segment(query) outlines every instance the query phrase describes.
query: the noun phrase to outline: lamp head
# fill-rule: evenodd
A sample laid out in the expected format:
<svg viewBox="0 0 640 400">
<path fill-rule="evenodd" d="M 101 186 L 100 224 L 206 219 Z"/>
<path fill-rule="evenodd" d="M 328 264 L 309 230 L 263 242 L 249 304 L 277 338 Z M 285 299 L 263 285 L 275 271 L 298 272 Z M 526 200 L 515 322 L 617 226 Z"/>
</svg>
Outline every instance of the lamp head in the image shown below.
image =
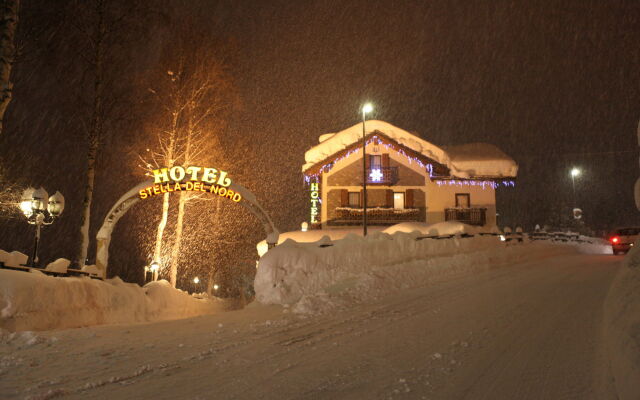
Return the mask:
<svg viewBox="0 0 640 400">
<path fill-rule="evenodd" d="M 151 271 L 154 271 L 152 272 L 158 271 L 160 266 L 158 262 L 154 261 L 153 261 L 150 266 Z"/>
<path fill-rule="evenodd" d="M 366 103 L 362 108 L 363 115 L 364 114 L 370 113 L 373 109 L 373 107 L 371 103 Z"/>
<path fill-rule="evenodd" d="M 580 175 L 581 174 L 581 170 L 577 168 L 573 167 L 575 168 L 572 168 L 571 173 L 570 171 L 572 177 L 576 177 Z"/>
<path fill-rule="evenodd" d="M 32 206 L 33 196 L 35 189 L 30 187 L 24 190 L 22 195 L 20 204 L 20 208 L 24 215 L 28 218 L 32 215 L 34 211 Z"/>
<path fill-rule="evenodd" d="M 196 276 L 193 280 L 194 283 L 197 284 L 200 282 L 199 278 L 197 277 Z"/>
<path fill-rule="evenodd" d="M 49 198 L 48 201 L 48 205 L 47 207 L 48 211 L 52 217 L 57 217 L 61 215 L 64 209 L 65 204 L 65 200 L 63 195 L 59 191 L 55 191 L 57 192 Z"/>
<path fill-rule="evenodd" d="M 32 207 L 35 212 L 44 212 L 47 207 L 48 195 L 47 191 L 41 187 L 32 193 Z"/>
</svg>

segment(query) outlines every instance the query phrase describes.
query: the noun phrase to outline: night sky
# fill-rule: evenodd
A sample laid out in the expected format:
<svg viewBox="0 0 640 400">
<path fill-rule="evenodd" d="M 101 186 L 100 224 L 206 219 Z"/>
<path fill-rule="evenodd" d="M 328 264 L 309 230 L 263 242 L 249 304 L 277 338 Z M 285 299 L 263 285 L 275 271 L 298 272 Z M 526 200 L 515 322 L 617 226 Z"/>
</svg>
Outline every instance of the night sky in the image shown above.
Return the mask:
<svg viewBox="0 0 640 400">
<path fill-rule="evenodd" d="M 227 144 L 252 142 L 251 154 L 265 161 L 255 168 L 250 188 L 262 199 L 281 231 L 296 230 L 307 215 L 307 197 L 300 170 L 306 150 L 315 145 L 320 134 L 339 131 L 359 122 L 359 108 L 366 100 L 375 104 L 372 118 L 384 120 L 440 146 L 482 141 L 497 145 L 521 165 L 516 187 L 498 191 L 499 225 L 521 226 L 525 229 L 566 219 L 572 207 L 570 167 L 579 166 L 584 173 L 576 182 L 577 203 L 584 211 L 584 224 L 596 231 L 640 223 L 633 199 L 633 184 L 639 175 L 637 133 L 640 110 L 640 1 L 547 0 L 511 1 L 258 1 L 220 1 L 159 2 L 153 6 L 166 7 L 164 16 L 147 25 L 147 41 L 132 45 L 129 73 L 140 75 L 154 60 L 155 50 L 172 37 L 166 21 L 187 20 L 234 45 L 228 61 L 242 103 L 230 117 L 224 136 Z M 61 105 L 69 95 L 65 79 L 52 77 L 74 59 L 45 51 L 15 67 L 16 88 L 0 143 L 0 154 L 11 178 L 29 184 L 63 192 L 69 204 L 63 220 L 44 234 L 44 254 L 49 257 L 65 256 L 79 225 L 80 186 L 83 165 L 79 123 L 73 123 L 79 110 Z M 103 143 L 91 236 L 115 200 L 138 181 L 127 158 L 132 158 L 129 138 L 141 129 L 134 121 L 128 131 L 114 132 Z M 0 247 L 29 252 L 31 228 L 14 218 L 0 227 Z M 43 14 L 32 20 L 47 25 L 60 14 Z M 20 22 L 28 25 L 33 9 Z M 261 240 L 260 226 L 252 236 Z"/>
</svg>

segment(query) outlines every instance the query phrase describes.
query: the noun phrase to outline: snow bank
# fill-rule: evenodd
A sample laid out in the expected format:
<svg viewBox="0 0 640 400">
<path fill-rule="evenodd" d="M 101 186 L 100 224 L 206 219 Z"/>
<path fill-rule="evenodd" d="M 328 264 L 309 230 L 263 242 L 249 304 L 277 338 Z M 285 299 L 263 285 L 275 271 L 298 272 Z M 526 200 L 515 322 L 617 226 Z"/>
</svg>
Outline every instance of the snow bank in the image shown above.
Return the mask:
<svg viewBox="0 0 640 400">
<path fill-rule="evenodd" d="M 630 399 L 637 399 L 640 392 L 640 239 L 627 255 L 620 270 L 612 284 L 605 303 L 605 338 L 608 352 L 611 371 L 614 378 L 614 383 L 619 399 L 623 400 Z"/>
<path fill-rule="evenodd" d="M 497 228 L 489 229 L 476 227 L 455 221 L 447 221 L 433 224 L 429 224 L 417 222 L 404 222 L 389 227 L 383 230 L 384 233 L 391 234 L 398 232 L 410 233 L 416 231 L 424 235 L 435 236 L 443 236 L 459 234 L 475 234 L 481 231 L 486 231 L 490 232 L 495 231 L 497 232 Z"/>
<path fill-rule="evenodd" d="M 211 300 L 197 299 L 182 291 L 172 288 L 167 281 L 152 282 L 143 288 L 135 284 L 124 282 L 118 278 L 102 281 L 88 278 L 56 277 L 45 275 L 38 271 L 26 272 L 7 270 L 0 270 L 0 328 L 11 331 L 40 330 L 60 329 L 105 324 L 133 323 L 185 318 L 205 314 L 214 313 L 223 309 L 222 303 Z"/>
<path fill-rule="evenodd" d="M 455 237 L 451 239 L 416 239 L 422 235 L 418 232 L 406 233 L 399 231 L 392 235 L 380 232 L 365 237 L 350 235 L 333 242 L 333 246 L 322 247 L 317 243 L 298 243 L 290 239 L 269 251 L 260 261 L 254 284 L 257 301 L 267 304 L 292 304 L 294 311 L 306 313 L 321 312 L 341 305 L 359 301 L 401 289 L 426 284 L 442 278 L 472 271 L 489 269 L 493 266 L 542 254 L 547 255 L 557 252 L 566 252 L 569 247 L 543 243 L 520 245 L 507 244 L 494 236 L 476 236 L 468 238 Z"/>
<path fill-rule="evenodd" d="M 326 236 L 332 240 L 338 240 L 343 238 L 349 234 L 362 234 L 362 227 L 347 227 L 345 228 L 316 229 L 305 231 L 295 231 L 280 233 L 278 240 L 278 244 L 284 243 L 287 239 L 291 239 L 297 242 L 306 243 L 316 242 Z M 257 251 L 259 256 L 262 257 L 268 250 L 267 241 L 263 240 L 257 244 Z M 368 227 L 369 232 L 375 232 L 383 230 L 385 227 L 376 226 Z"/>
<path fill-rule="evenodd" d="M 498 232 L 497 228 L 488 229 L 486 228 L 478 228 L 458 222 L 452 221 L 448 221 L 434 224 L 429 224 L 418 222 L 403 222 L 389 227 L 379 226 L 372 226 L 368 227 L 369 233 L 382 232 L 390 234 L 401 232 L 410 233 L 416 231 L 424 235 L 451 235 L 459 233 L 475 234 L 480 231 Z M 278 244 L 284 243 L 287 239 L 291 239 L 299 243 L 310 243 L 317 242 L 325 237 L 331 240 L 340 240 L 350 234 L 362 235 L 362 227 L 345 227 L 343 228 L 316 229 L 305 231 L 296 231 L 281 233 L 279 237 Z M 268 244 L 263 240 L 257 244 L 257 251 L 261 258 L 268 250 Z"/>
</svg>

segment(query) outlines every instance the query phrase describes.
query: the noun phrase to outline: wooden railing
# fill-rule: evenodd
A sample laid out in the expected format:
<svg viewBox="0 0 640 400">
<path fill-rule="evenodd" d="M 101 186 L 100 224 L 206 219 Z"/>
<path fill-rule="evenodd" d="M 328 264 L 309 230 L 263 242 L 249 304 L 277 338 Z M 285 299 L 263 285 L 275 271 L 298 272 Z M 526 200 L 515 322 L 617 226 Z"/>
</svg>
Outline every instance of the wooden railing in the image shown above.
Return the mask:
<svg viewBox="0 0 640 400">
<path fill-rule="evenodd" d="M 401 222 L 416 221 L 421 220 L 420 209 L 416 208 L 408 209 L 399 209 L 374 207 L 374 208 L 367 208 L 367 218 L 370 223 L 389 223 L 391 224 Z M 362 221 L 363 215 L 363 209 L 357 208 L 339 207 L 335 209 L 336 213 L 334 224 L 351 224 Z"/>
<path fill-rule="evenodd" d="M 458 221 L 469 225 L 473 225 L 482 226 L 486 224 L 486 208 L 445 208 L 445 221 Z"/>
</svg>

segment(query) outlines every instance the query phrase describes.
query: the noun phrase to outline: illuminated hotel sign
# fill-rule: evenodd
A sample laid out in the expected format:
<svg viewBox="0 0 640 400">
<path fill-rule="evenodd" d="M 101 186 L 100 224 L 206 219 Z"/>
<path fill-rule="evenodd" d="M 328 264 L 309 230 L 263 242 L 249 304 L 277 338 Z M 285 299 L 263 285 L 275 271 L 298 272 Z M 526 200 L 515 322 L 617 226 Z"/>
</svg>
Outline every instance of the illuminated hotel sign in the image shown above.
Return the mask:
<svg viewBox="0 0 640 400">
<path fill-rule="evenodd" d="M 319 210 L 318 203 L 320 202 L 319 195 L 319 183 L 312 182 L 310 185 L 311 208 L 310 209 L 310 221 L 312 224 L 320 222 L 317 220 L 318 212 L 318 208 Z"/>
<path fill-rule="evenodd" d="M 171 168 L 162 168 L 153 170 L 154 185 L 139 191 L 140 200 L 166 193 L 187 191 L 191 191 L 216 194 L 222 197 L 228 198 L 235 202 L 239 202 L 242 198 L 241 194 L 227 188 L 231 185 L 231 179 L 227 177 L 227 172 L 213 168 L 206 168 L 195 166 L 184 167 L 180 166 L 175 166 Z"/>
</svg>

